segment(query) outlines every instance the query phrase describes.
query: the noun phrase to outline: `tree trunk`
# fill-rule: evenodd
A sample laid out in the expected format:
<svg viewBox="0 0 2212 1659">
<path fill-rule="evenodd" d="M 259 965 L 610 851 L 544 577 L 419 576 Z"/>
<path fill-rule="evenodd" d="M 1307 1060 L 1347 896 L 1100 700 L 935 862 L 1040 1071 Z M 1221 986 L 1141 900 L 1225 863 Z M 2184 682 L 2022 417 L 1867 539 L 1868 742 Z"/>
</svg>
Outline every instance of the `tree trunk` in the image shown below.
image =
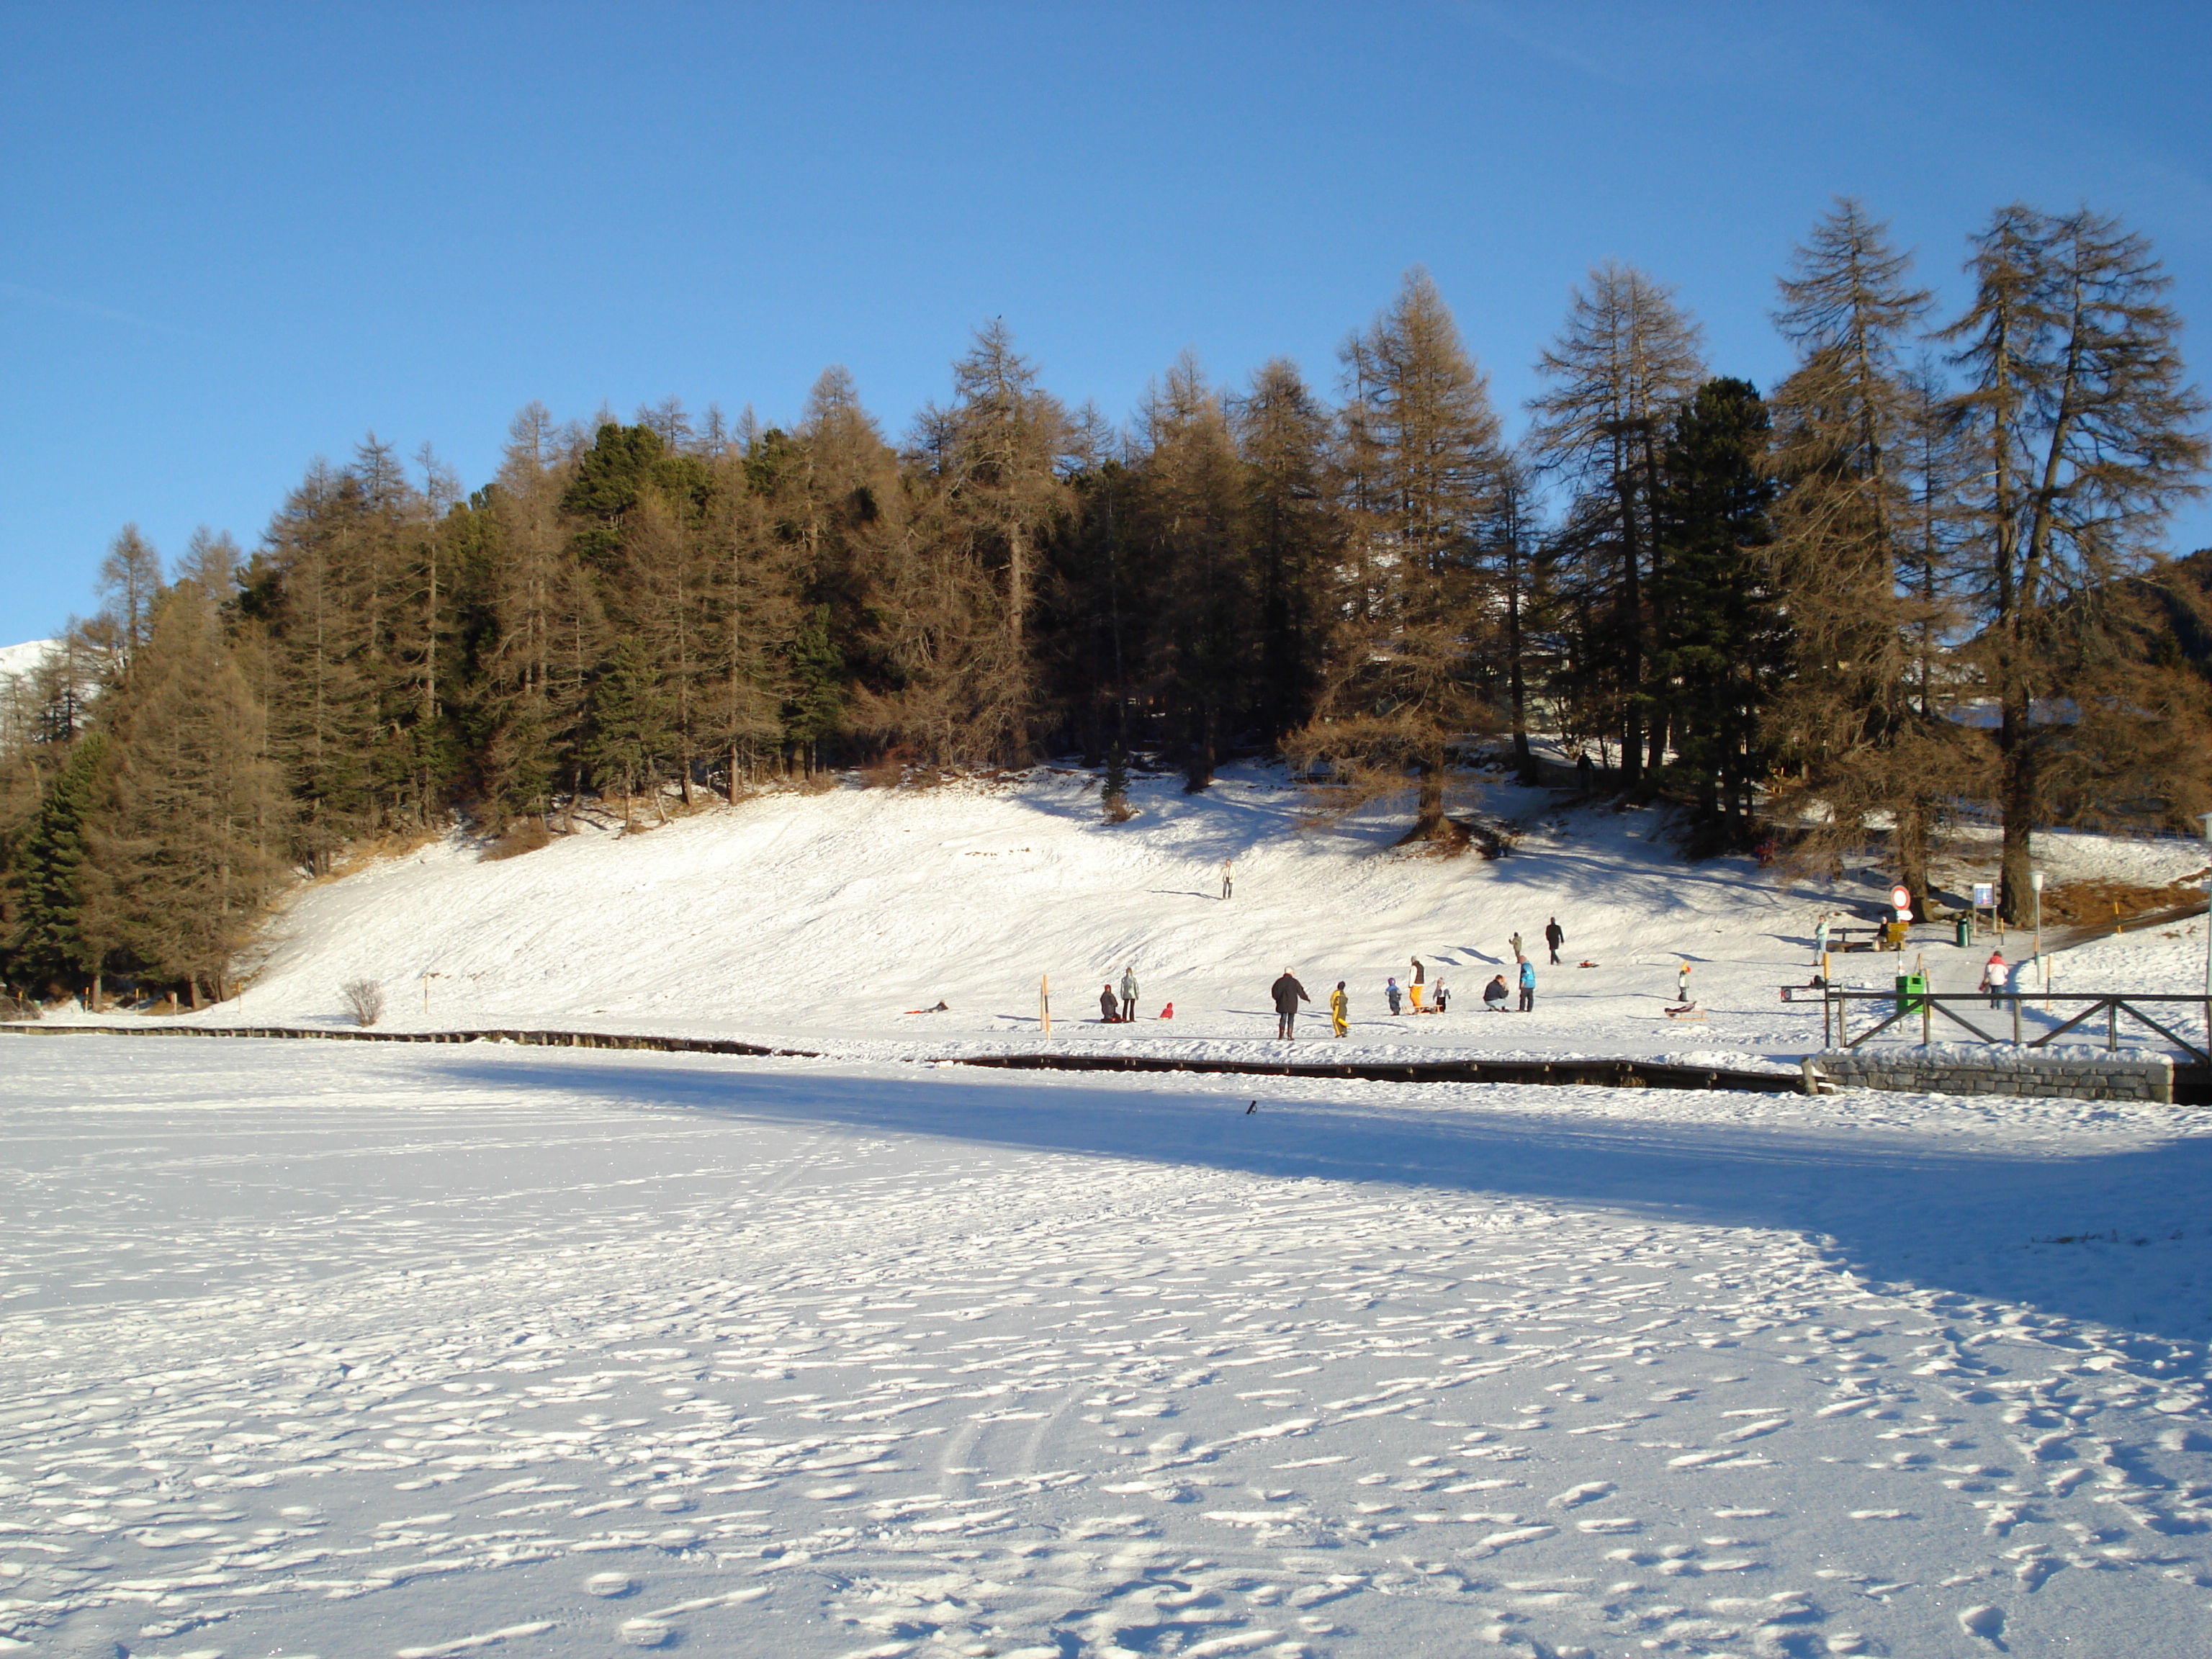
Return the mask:
<svg viewBox="0 0 2212 1659">
<path fill-rule="evenodd" d="M 1507 639 L 1510 717 L 1517 781 L 1525 786 L 1533 786 L 1539 781 L 1536 765 L 1530 747 L 1526 715 L 1526 690 L 1522 661 L 1517 530 L 1507 549 Z"/>
<path fill-rule="evenodd" d="M 1917 797 L 1898 806 L 1896 816 L 1895 844 L 1899 871 L 1898 884 L 1908 890 L 1915 915 L 1924 920 L 1930 915 L 1929 814 L 1926 803 Z"/>
<path fill-rule="evenodd" d="M 1621 517 L 1622 580 L 1621 606 L 1626 617 L 1621 678 L 1624 693 L 1621 734 L 1623 786 L 1632 789 L 1642 782 L 1643 734 L 1640 702 L 1643 689 L 1642 651 L 1644 621 L 1640 564 L 1634 515 L 1633 487 L 1626 461 L 1617 456 L 1614 474 L 1615 489 Z"/>
<path fill-rule="evenodd" d="M 2032 833 L 2040 800 L 2037 760 L 2027 734 L 2027 708 L 2008 699 L 1998 732 L 2001 757 L 2000 804 L 2002 823 L 1999 916 L 2009 926 L 2028 926 L 2033 915 Z"/>
<path fill-rule="evenodd" d="M 1419 793 L 1416 819 L 1407 840 L 1438 840 L 1445 833 L 1444 799 L 1444 767 L 1440 760 L 1425 760 L 1419 763 Z"/>
</svg>

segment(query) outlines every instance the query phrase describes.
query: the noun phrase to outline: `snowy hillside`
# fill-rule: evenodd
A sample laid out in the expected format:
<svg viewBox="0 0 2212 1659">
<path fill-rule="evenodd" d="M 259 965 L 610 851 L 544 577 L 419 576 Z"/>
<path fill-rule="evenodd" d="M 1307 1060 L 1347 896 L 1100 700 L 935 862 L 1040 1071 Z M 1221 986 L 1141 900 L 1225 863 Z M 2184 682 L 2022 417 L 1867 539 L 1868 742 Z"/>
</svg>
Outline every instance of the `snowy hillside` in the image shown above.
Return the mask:
<svg viewBox="0 0 2212 1659">
<path fill-rule="evenodd" d="M 1039 977 L 1051 976 L 1055 1045 L 1273 1042 L 1268 985 L 1287 964 L 1314 998 L 1298 1028 L 1301 1045 L 1339 1057 L 1409 1045 L 1504 1054 L 1795 1055 L 1818 1045 L 1819 1009 L 1781 1003 L 1779 988 L 1809 977 L 1814 920 L 1830 908 L 1873 915 L 1887 886 L 1878 874 L 1841 889 L 1790 890 L 1746 859 L 1680 863 L 1656 811 L 1567 807 L 1548 791 L 1498 788 L 1485 806 L 1527 827 L 1516 852 L 1498 861 L 1391 852 L 1398 819 L 1302 834 L 1300 794 L 1275 771 L 1251 767 L 1193 798 L 1170 778 L 1137 782 L 1133 822 L 1102 823 L 1094 779 L 1048 769 L 1016 784 L 779 794 L 707 810 L 640 835 L 592 829 L 522 857 L 492 862 L 460 838 L 303 890 L 271 931 L 274 950 L 245 998 L 253 1020 L 337 1021 L 341 984 L 366 976 L 386 985 L 392 1025 L 575 1025 L 830 1043 L 864 1054 L 1039 1037 Z M 2203 867 L 2199 845 L 2048 836 L 2039 850 L 2056 882 L 2097 873 L 2162 884 Z M 1492 975 L 1510 971 L 1516 931 L 1539 971 L 1534 1014 L 1486 1014 L 1479 994 Z M 1454 993 L 1445 1016 L 1389 1016 L 1382 993 L 1417 957 Z M 2160 948 L 2174 958 L 2154 970 L 2185 991 L 2201 921 L 2166 940 L 2121 940 L 2134 989 Z M 1937 989 L 1971 989 L 1989 947 L 1958 951 L 1947 928 L 1919 930 Z M 1098 992 L 1133 965 L 1141 988 L 1138 1025 L 1100 1025 Z M 1351 1037 L 1329 1041 L 1324 1000 L 1340 979 L 1352 1000 Z M 1705 1023 L 1666 1019 L 1684 959 Z M 1838 957 L 1859 983 L 1885 984 L 1895 957 Z M 1567 933 L 1561 967 L 1548 964 L 1541 935 L 1554 915 Z M 1223 859 L 1233 860 L 1234 896 L 1221 898 Z"/>
<path fill-rule="evenodd" d="M 40 640 L 0 647 L 0 684 L 33 672 L 46 655 L 60 643 L 53 640 Z"/>
</svg>

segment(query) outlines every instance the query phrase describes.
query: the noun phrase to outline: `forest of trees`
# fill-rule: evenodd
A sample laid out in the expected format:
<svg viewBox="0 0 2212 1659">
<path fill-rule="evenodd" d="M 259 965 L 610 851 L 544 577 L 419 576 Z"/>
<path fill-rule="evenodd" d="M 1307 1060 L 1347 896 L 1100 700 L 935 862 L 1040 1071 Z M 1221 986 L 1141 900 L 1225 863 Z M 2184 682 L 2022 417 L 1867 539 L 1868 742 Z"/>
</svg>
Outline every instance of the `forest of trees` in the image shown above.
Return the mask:
<svg viewBox="0 0 2212 1659">
<path fill-rule="evenodd" d="M 1404 792 L 1413 838 L 1452 838 L 1454 783 L 1483 764 L 1539 777 L 1532 733 L 1593 757 L 1605 787 L 1680 802 L 1693 854 L 1773 842 L 1808 868 L 1875 850 L 1924 904 L 1931 853 L 1959 813 L 1994 812 L 2003 824 L 2003 908 L 2021 915 L 2032 826 L 2113 818 L 2183 827 L 2206 806 L 2212 699 L 2204 564 L 2160 557 L 2170 509 L 2201 487 L 2205 404 L 2185 376 L 2166 278 L 2144 241 L 2104 216 L 2006 206 L 1972 238 L 1966 309 L 1942 319 L 1881 224 L 1845 199 L 1795 250 L 1773 313 L 1797 366 L 1765 391 L 1706 362 L 1700 326 L 1651 274 L 1607 263 L 1573 294 L 1516 445 L 1445 301 L 1421 270 L 1344 347 L 1332 396 L 1281 359 L 1224 386 L 1188 356 L 1164 372 L 1127 428 L 1056 398 L 994 323 L 894 445 L 840 368 L 823 373 L 790 430 L 663 405 L 567 426 L 535 404 L 515 418 L 497 476 L 470 491 L 426 448 L 406 459 L 372 436 L 343 465 L 313 463 L 250 552 L 204 532 L 171 567 L 127 527 L 102 566 L 103 605 L 0 708 L 1 969 L 15 986 L 84 988 L 116 975 L 219 997 L 278 888 L 365 839 L 460 823 L 514 846 L 564 830 L 583 801 L 635 819 L 684 801 L 856 766 L 879 781 L 1071 756 L 1109 770 L 1109 809 L 1130 763 L 1172 768 L 1198 791 L 1230 757 L 1275 752 L 1349 802 Z"/>
</svg>

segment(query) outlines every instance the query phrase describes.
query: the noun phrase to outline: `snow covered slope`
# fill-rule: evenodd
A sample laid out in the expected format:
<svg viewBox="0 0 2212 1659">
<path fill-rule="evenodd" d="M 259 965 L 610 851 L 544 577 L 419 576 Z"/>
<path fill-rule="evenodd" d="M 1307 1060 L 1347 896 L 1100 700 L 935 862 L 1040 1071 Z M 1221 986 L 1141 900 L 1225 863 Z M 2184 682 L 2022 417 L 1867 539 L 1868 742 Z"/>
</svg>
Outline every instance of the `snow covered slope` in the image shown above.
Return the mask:
<svg viewBox="0 0 2212 1659">
<path fill-rule="evenodd" d="M 0 647 L 0 684 L 33 672 L 46 656 L 60 643 L 53 640 L 40 640 Z"/>
<path fill-rule="evenodd" d="M 1132 823 L 1103 824 L 1094 778 L 1048 769 L 1012 783 L 776 794 L 679 818 L 641 835 L 592 830 L 515 859 L 489 862 L 460 838 L 304 890 L 272 931 L 274 950 L 245 998 L 249 1019 L 337 1022 L 341 984 L 366 976 L 386 985 L 392 1025 L 576 1025 L 831 1043 L 845 1053 L 885 1054 L 1037 1039 L 1039 977 L 1051 976 L 1055 1044 L 1276 1049 L 1268 984 L 1288 965 L 1314 999 L 1299 1027 L 1301 1052 L 1345 1058 L 1414 1048 L 1502 1053 L 1791 1056 L 1819 1045 L 1819 1008 L 1781 1002 L 1779 987 L 1808 978 L 1814 918 L 1841 905 L 1870 915 L 1882 901 L 1879 876 L 1838 890 L 1787 890 L 1747 859 L 1680 863 L 1657 812 L 1568 808 L 1549 791 L 1498 788 L 1486 805 L 1528 826 L 1517 851 L 1497 861 L 1392 851 L 1401 818 L 1302 832 L 1302 796 L 1276 771 L 1249 767 L 1193 798 L 1171 778 L 1138 781 Z M 2039 852 L 2058 881 L 2094 872 L 2162 883 L 2203 866 L 2197 845 L 2048 836 Z M 1446 1016 L 1389 1016 L 1382 994 L 1417 955 L 1455 994 Z M 1500 1017 L 1482 1008 L 1482 984 L 1510 967 L 1516 932 L 1539 967 L 1535 1013 Z M 1957 950 L 1947 929 L 1923 929 L 1937 989 L 1971 989 L 1988 949 Z M 1137 1026 L 1098 1024 L 1099 988 L 1133 965 L 1142 988 Z M 1330 1042 L 1324 1000 L 1340 979 L 1352 1000 L 1351 1038 Z M 2187 981 L 2188 951 L 2203 947 L 2202 921 L 2180 927 L 2160 974 Z M 1684 960 L 1705 1023 L 1666 1019 Z M 1859 983 L 1886 985 L 1895 957 L 1838 957 Z M 1541 934 L 1555 915 L 1568 936 L 1562 967 L 1549 966 Z M 1219 865 L 1234 860 L 1234 896 L 1222 899 Z M 2066 987 L 2094 989 L 2069 967 Z"/>
</svg>

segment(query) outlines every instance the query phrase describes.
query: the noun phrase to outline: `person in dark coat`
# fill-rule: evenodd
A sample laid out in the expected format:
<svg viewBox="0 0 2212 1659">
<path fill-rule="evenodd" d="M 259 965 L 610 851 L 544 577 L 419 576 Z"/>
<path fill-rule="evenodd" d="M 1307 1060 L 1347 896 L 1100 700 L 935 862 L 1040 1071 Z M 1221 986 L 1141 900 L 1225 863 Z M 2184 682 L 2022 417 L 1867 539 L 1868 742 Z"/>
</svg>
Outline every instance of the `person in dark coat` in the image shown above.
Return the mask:
<svg viewBox="0 0 2212 1659">
<path fill-rule="evenodd" d="M 1120 1011 L 1121 1006 L 1115 996 L 1113 985 L 1109 982 L 1103 986 L 1100 1001 L 1103 1020 L 1106 1023 L 1124 1023 Z"/>
<path fill-rule="evenodd" d="M 1294 1024 L 1299 1002 L 1310 1000 L 1310 997 L 1287 965 L 1282 974 L 1271 988 L 1271 995 L 1279 1017 L 1279 1039 L 1291 1039 L 1294 1034 Z"/>
<path fill-rule="evenodd" d="M 1505 1012 L 1509 995 L 1504 976 L 1502 973 L 1492 978 L 1485 988 L 1482 996 L 1486 1008 L 1493 1012 Z"/>
<path fill-rule="evenodd" d="M 1548 922 L 1544 935 L 1548 948 L 1551 965 L 1559 965 L 1559 951 L 1565 941 L 1564 931 L 1554 915 Z"/>
</svg>

